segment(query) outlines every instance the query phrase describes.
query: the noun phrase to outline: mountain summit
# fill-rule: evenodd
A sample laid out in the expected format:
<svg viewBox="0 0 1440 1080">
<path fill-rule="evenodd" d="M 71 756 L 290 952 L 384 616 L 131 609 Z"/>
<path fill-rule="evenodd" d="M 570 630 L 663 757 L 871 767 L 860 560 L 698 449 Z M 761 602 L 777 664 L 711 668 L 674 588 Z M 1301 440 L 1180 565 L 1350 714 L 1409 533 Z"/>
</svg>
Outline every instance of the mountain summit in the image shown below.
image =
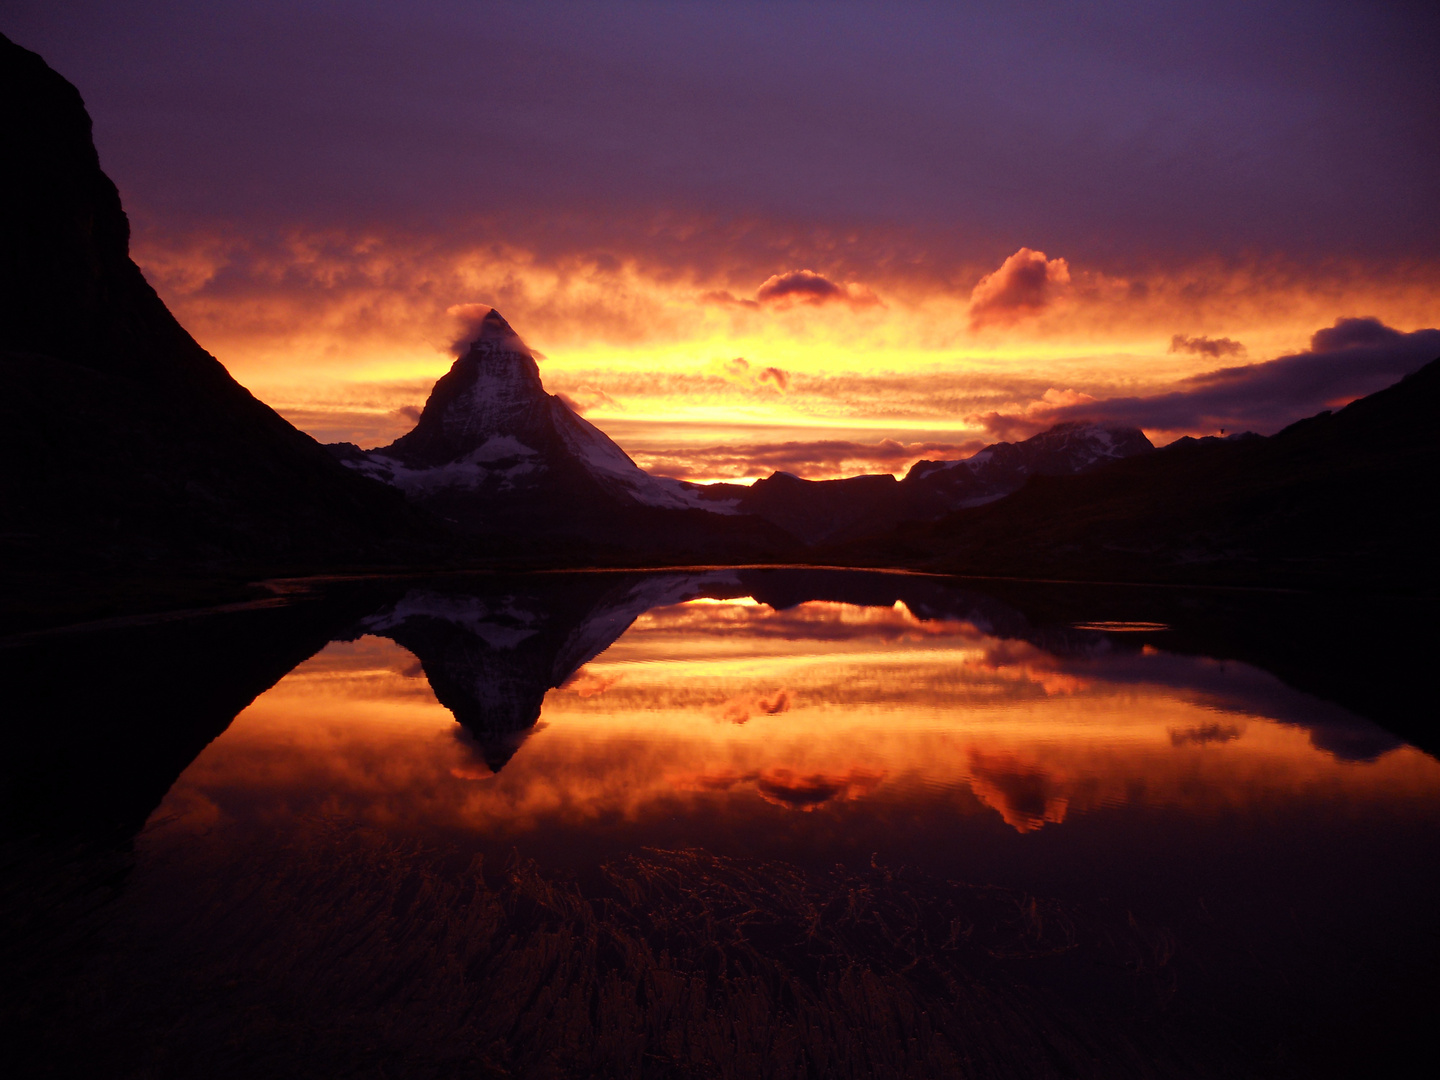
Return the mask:
<svg viewBox="0 0 1440 1080">
<path fill-rule="evenodd" d="M 647 474 L 604 433 L 578 415 L 563 399 L 545 392 L 534 355 L 501 315 L 492 308 L 481 322 L 476 337 L 432 390 L 415 428 L 388 446 L 367 452 L 349 444 L 334 444 L 331 449 L 349 467 L 398 487 L 417 500 L 445 503 L 445 515 L 465 526 L 490 522 L 502 503 L 519 512 L 530 503 L 547 504 L 561 494 L 584 505 L 605 501 L 671 509 L 700 509 L 723 514 L 734 513 L 728 505 L 700 501 L 697 486 Z"/>
<path fill-rule="evenodd" d="M 528 440 L 530 446 L 543 442 L 554 398 L 545 393 L 533 354 L 500 314 L 492 309 L 482 320 L 477 335 L 451 369 L 435 385 L 415 429 L 379 452 L 413 470 L 434 468 L 464 459 L 474 463 L 500 460 L 506 452 L 524 455 L 517 447 Z"/>
<path fill-rule="evenodd" d="M 733 500 L 703 498 L 700 486 L 647 474 L 608 436 L 577 414 L 564 400 L 545 391 L 533 353 L 499 313 L 492 309 L 483 319 L 473 340 L 432 390 L 415 428 L 388 446 L 368 451 L 349 443 L 332 444 L 330 451 L 351 469 L 404 490 L 407 496 L 471 534 L 581 539 L 632 546 L 641 532 L 660 528 L 657 535 L 643 539 L 643 546 L 656 546 L 660 536 L 713 534 L 711 544 L 734 532 L 722 519 L 736 516 Z M 786 539 L 752 520 L 746 528 L 758 528 L 776 543 Z M 655 519 L 655 512 L 682 513 L 688 522 L 672 516 Z"/>
</svg>

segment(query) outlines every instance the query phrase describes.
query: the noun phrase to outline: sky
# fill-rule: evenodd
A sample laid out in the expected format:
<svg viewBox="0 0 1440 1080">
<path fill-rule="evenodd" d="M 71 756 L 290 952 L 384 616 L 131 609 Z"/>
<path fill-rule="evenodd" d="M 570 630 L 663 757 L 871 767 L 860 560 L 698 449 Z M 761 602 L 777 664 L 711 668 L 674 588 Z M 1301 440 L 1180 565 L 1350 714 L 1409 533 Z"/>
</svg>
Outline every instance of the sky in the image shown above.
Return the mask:
<svg viewBox="0 0 1440 1080">
<path fill-rule="evenodd" d="M 174 3 L 5 0 L 0 31 L 38 53 L 79 88 L 94 119 L 97 147 L 133 221 L 132 255 L 186 328 L 256 394 L 316 438 L 380 446 L 408 430 L 474 305 L 496 306 L 540 356 L 542 379 L 652 471 L 694 480 L 755 479 L 779 468 L 814 478 L 906 469 L 915 459 L 963 456 L 996 439 L 1023 438 L 1061 420 L 1093 418 L 1139 425 L 1155 440 L 1280 426 L 1386 386 L 1440 353 L 1440 15 L 1431 5 L 1355 3 L 643 3 Z"/>
</svg>

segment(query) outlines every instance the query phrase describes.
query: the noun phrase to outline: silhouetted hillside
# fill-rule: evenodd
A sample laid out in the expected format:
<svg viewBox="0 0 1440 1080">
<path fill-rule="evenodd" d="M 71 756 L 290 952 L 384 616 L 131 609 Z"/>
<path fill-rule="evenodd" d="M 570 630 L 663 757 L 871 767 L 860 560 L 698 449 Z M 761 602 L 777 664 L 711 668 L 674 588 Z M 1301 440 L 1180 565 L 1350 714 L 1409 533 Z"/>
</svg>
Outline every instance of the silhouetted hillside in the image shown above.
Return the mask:
<svg viewBox="0 0 1440 1080">
<path fill-rule="evenodd" d="M 128 255 L 129 226 L 115 186 L 101 170 L 80 93 L 36 55 L 0 36 L 0 316 L 0 504 L 0 554 L 12 572 L 73 569 L 122 573 L 148 572 L 161 567 L 211 567 L 238 563 L 294 566 L 390 559 L 435 551 L 436 530 L 394 492 L 343 469 L 316 443 L 251 395 L 178 324 Z"/>
<path fill-rule="evenodd" d="M 1068 477 L 1033 476 L 1021 491 L 990 505 L 962 511 L 933 524 L 904 526 L 887 535 L 831 552 L 838 559 L 928 567 L 966 573 L 1083 579 L 1344 588 L 1433 593 L 1440 584 L 1433 558 L 1440 532 L 1440 369 L 1438 360 L 1397 384 L 1343 408 L 1298 422 L 1269 439 L 1183 440 L 1156 453 L 1123 460 L 1084 475 Z"/>
<path fill-rule="evenodd" d="M 874 474 L 814 482 L 780 471 L 749 486 L 721 483 L 702 489 L 702 497 L 708 502 L 760 517 L 809 544 L 834 544 L 870 535 L 879 526 L 892 526 L 903 522 L 934 521 L 958 509 L 992 502 L 1020 488 L 1031 475 L 1075 475 L 1115 460 L 1154 451 L 1147 437 L 1136 427 L 1068 421 L 1020 442 L 990 444 L 964 460 L 917 461 L 902 481 L 889 474 Z"/>
</svg>

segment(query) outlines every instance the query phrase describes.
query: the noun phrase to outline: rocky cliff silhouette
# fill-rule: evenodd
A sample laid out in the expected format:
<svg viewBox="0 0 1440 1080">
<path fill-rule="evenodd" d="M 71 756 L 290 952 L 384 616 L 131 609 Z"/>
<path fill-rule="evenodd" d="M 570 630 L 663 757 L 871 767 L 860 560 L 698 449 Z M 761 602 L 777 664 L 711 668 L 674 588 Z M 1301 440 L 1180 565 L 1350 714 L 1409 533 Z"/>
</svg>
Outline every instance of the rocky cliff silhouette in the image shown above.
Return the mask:
<svg viewBox="0 0 1440 1080">
<path fill-rule="evenodd" d="M 294 566 L 381 560 L 433 551 L 437 531 L 394 492 L 338 466 L 322 447 L 251 395 L 179 325 L 129 256 L 129 225 L 115 186 L 101 169 L 80 93 L 36 55 L 0 36 L 0 277 L 0 452 L 8 466 L 0 472 L 0 558 L 12 572 L 104 567 L 116 571 L 241 564 Z"/>
</svg>

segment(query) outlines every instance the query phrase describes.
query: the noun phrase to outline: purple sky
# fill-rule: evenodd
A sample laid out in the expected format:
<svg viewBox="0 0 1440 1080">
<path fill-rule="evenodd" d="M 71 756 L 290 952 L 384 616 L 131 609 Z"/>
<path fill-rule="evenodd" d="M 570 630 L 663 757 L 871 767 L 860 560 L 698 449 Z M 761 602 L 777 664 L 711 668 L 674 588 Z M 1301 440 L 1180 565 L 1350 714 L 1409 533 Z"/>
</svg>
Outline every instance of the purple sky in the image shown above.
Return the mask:
<svg viewBox="0 0 1440 1080">
<path fill-rule="evenodd" d="M 1088 412 L 1133 421 L 1165 436 L 1243 425 L 1266 430 L 1380 387 L 1423 362 L 1440 314 L 1440 12 L 1435 3 L 626 3 L 172 3 L 6 0 L 0 29 L 77 84 L 94 118 L 97 146 L 135 224 L 137 258 L 184 324 L 264 398 L 320 437 L 388 443 L 444 368 L 454 306 L 496 304 L 547 359 L 545 381 L 633 434 L 626 447 L 659 467 L 709 476 L 703 455 L 739 462 L 793 446 L 795 472 L 902 468 L 905 460 Z M 1373 348 L 1306 348 L 1317 330 L 1375 315 L 1391 337 Z M 693 419 L 775 427 L 769 434 L 675 434 Z"/>
<path fill-rule="evenodd" d="M 859 4 L 738 3 L 606 4 L 111 3 L 10 0 L 0 28 L 79 84 L 95 117 L 102 156 L 135 212 L 176 222 L 193 217 L 263 223 L 374 220 L 421 230 L 464 226 L 477 214 L 522 225 L 537 246 L 615 243 L 596 216 L 623 230 L 668 211 L 679 218 L 760 219 L 835 232 L 877 226 L 910 236 L 917 250 L 946 238 L 937 271 L 956 259 L 997 263 L 1023 240 L 1112 267 L 1163 259 L 1279 252 L 1300 258 L 1431 259 L 1440 242 L 1440 23 L 1434 5 L 1357 3 Z M 656 257 L 673 257 L 683 238 L 658 242 Z M 734 257 L 696 244 L 689 259 Z M 743 232 L 721 246 L 747 248 Z"/>
</svg>

